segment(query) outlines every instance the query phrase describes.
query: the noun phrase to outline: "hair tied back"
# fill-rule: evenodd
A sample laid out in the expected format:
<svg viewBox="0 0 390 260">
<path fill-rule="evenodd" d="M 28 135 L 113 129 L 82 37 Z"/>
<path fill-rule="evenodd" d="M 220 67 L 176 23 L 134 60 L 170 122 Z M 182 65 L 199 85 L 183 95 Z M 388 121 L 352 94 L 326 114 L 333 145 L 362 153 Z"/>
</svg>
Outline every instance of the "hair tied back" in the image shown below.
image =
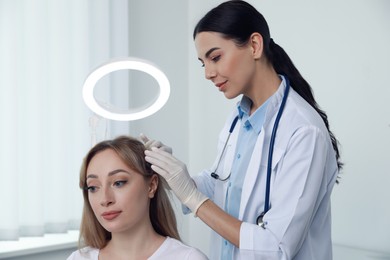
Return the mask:
<svg viewBox="0 0 390 260">
<path fill-rule="evenodd" d="M 274 45 L 275 43 L 272 37 L 271 39 L 270 37 L 269 44 L 270 47 Z"/>
</svg>

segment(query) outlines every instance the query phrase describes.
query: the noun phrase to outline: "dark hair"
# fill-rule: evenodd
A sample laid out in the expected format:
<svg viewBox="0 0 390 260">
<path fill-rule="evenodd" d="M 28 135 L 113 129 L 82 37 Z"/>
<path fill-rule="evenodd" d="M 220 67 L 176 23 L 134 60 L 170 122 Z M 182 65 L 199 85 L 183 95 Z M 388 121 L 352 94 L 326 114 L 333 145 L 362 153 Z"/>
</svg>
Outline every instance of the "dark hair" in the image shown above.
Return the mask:
<svg viewBox="0 0 390 260">
<path fill-rule="evenodd" d="M 225 39 L 233 40 L 237 46 L 243 46 L 247 44 L 251 35 L 256 32 L 263 36 L 264 52 L 267 59 L 270 62 L 277 73 L 287 76 L 293 89 L 309 103 L 319 114 L 323 120 L 328 130 L 336 156 L 338 167 L 340 171 L 343 165 L 340 159 L 340 155 L 338 147 L 338 142 L 333 133 L 330 131 L 328 119 L 326 113 L 320 109 L 315 99 L 311 88 L 307 81 L 303 78 L 283 48 L 276 44 L 270 36 L 268 24 L 262 14 L 257 11 L 254 7 L 245 1 L 237 0 L 233 0 L 222 3 L 208 12 L 198 23 L 194 29 L 193 36 L 194 40 L 198 33 L 208 31 L 221 33 Z"/>
<path fill-rule="evenodd" d="M 89 194 L 86 188 L 86 173 L 89 164 L 96 154 L 108 149 L 113 150 L 129 168 L 140 174 L 145 178 L 150 178 L 154 175 L 158 175 L 158 184 L 156 192 L 150 202 L 149 214 L 152 225 L 155 231 L 162 236 L 168 236 L 180 240 L 180 237 L 178 232 L 175 214 L 166 191 L 168 185 L 165 180 L 152 170 L 150 164 L 145 161 L 144 154 L 146 147 L 138 140 L 128 136 L 120 136 L 112 140 L 103 141 L 97 144 L 89 151 L 84 159 L 80 172 L 80 178 L 79 185 L 83 192 L 84 205 L 80 230 L 80 237 L 79 242 L 80 246 L 84 245 L 103 249 L 111 238 L 111 233 L 106 230 L 99 222 L 94 214 L 88 198 Z"/>
</svg>

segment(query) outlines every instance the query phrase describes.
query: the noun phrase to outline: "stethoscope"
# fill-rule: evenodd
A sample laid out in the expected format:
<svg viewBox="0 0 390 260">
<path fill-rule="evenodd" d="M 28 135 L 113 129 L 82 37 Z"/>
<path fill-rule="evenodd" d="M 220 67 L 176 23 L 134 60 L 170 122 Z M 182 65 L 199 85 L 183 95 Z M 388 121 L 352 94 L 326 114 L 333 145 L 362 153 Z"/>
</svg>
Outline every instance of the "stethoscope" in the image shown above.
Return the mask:
<svg viewBox="0 0 390 260">
<path fill-rule="evenodd" d="M 289 92 L 290 86 L 288 78 L 284 76 L 286 83 L 286 87 L 284 93 L 274 124 L 271 136 L 269 150 L 268 154 L 267 171 L 266 187 L 265 194 L 265 198 L 264 211 L 257 217 L 256 221 L 257 225 L 261 226 L 261 227 L 265 228 L 264 225 L 263 218 L 270 208 L 270 197 L 269 199 L 270 191 L 270 186 L 272 167 L 272 162 L 273 152 L 276 134 L 278 127 L 279 122 L 282 115 Z M 232 122 L 230 127 L 228 136 L 226 140 L 222 151 L 219 158 L 215 171 L 211 173 L 211 177 L 215 178 L 216 180 L 225 181 L 230 178 L 231 172 L 229 174 L 226 178 L 222 179 L 219 176 L 216 172 L 218 168 L 224 153 L 230 137 L 235 127 L 239 117 L 237 115 Z"/>
</svg>

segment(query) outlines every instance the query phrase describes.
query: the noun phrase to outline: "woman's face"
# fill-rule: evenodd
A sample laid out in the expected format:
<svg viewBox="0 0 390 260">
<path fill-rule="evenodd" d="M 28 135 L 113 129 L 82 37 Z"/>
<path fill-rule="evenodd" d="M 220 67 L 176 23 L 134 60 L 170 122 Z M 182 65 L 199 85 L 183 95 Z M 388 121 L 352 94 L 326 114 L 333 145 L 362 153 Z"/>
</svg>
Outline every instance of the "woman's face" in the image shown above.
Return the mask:
<svg viewBox="0 0 390 260">
<path fill-rule="evenodd" d="M 213 82 L 224 95 L 229 99 L 234 98 L 241 94 L 247 95 L 251 91 L 256 70 L 256 64 L 253 53 L 253 50 L 250 45 L 239 47 L 231 40 L 224 39 L 219 33 L 213 32 L 199 32 L 195 38 L 195 46 L 198 54 L 198 58 L 201 62 L 205 69 L 205 77 Z"/>
<path fill-rule="evenodd" d="M 93 157 L 88 166 L 86 176 L 86 182 L 88 189 L 88 194 L 89 202 L 97 219 L 106 230 L 113 233 L 126 232 L 130 232 L 150 224 L 149 215 L 149 208 L 150 200 L 154 195 L 158 182 L 157 176 L 153 176 L 150 180 L 146 179 L 140 174 L 130 169 L 126 165 L 112 149 L 107 149 L 98 153 Z"/>
</svg>

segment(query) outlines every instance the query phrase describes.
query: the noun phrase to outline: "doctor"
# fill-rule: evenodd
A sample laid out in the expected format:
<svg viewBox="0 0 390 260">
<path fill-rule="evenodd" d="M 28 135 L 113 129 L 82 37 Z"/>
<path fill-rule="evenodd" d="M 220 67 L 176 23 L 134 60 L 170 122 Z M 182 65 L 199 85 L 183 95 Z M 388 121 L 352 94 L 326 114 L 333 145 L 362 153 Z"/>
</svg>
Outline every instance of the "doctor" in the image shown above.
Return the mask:
<svg viewBox="0 0 390 260">
<path fill-rule="evenodd" d="M 219 151 L 213 166 L 192 179 L 183 163 L 172 156 L 168 148 L 160 142 L 144 138 L 145 142 L 154 147 L 149 151 L 145 151 L 147 161 L 151 163 L 153 170 L 163 176 L 182 203 L 214 231 L 210 253 L 211 259 L 280 259 L 327 260 L 332 259 L 331 226 L 331 193 L 342 165 L 339 159 L 338 142 L 330 130 L 326 114 L 317 105 L 309 85 L 303 78 L 283 49 L 271 39 L 266 19 L 253 7 L 244 1 L 227 1 L 209 11 L 197 24 L 193 33 L 198 58 L 205 70 L 205 76 L 229 99 L 242 95 L 237 107 L 228 117 L 219 137 Z M 277 128 L 274 144 L 270 145 L 273 131 Z"/>
</svg>

